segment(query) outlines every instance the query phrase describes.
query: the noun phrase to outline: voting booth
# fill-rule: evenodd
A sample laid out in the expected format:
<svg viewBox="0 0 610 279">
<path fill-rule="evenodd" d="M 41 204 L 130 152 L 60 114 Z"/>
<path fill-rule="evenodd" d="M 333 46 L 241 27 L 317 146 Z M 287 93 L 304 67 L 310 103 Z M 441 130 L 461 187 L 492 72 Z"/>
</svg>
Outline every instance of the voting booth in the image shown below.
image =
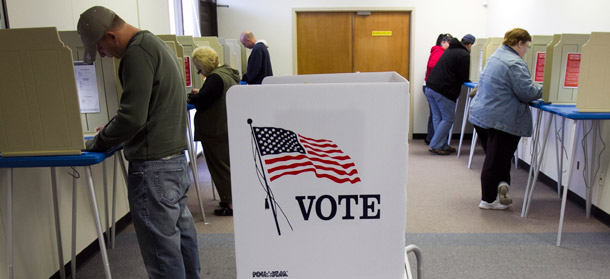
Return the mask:
<svg viewBox="0 0 610 279">
<path fill-rule="evenodd" d="M 482 65 L 481 69 L 484 69 L 486 63 L 490 56 L 501 46 L 504 39 L 505 38 L 499 37 L 490 37 L 492 38 L 488 38 L 487 42 L 483 46 L 483 56 Z"/>
<path fill-rule="evenodd" d="M 610 32 L 592 32 L 588 41 L 582 46 L 582 58 L 580 66 L 580 73 L 578 84 L 579 85 L 576 106 L 580 112 L 610 112 L 610 84 L 609 86 L 610 69 L 608 65 L 610 65 Z"/>
<path fill-rule="evenodd" d="M 533 35 L 530 44 L 530 49 L 528 49 L 523 59 L 524 59 L 527 65 L 531 75 L 532 81 L 539 84 L 543 82 L 544 78 L 544 69 L 546 53 L 546 48 L 549 43 L 551 43 L 553 36 L 547 35 Z"/>
<path fill-rule="evenodd" d="M 186 87 L 199 89 L 203 84 L 203 79 L 201 75 L 197 74 L 197 70 L 191 58 L 193 51 L 198 47 L 192 36 L 176 36 L 177 41 L 183 46 L 183 55 L 185 79 L 185 83 Z"/>
<path fill-rule="evenodd" d="M 84 47 L 78 35 L 77 31 L 60 31 L 59 34 L 61 40 L 71 49 L 74 62 L 74 69 L 78 89 L 80 97 L 79 101 L 81 112 L 81 120 L 84 132 L 92 135 L 95 134 L 95 128 L 107 124 L 111 118 L 117 114 L 119 103 L 119 90 L 121 87 L 117 77 L 117 71 L 119 60 L 113 59 L 101 59 L 98 53 L 93 65 L 89 65 L 82 63 L 84 56 Z"/>
<path fill-rule="evenodd" d="M 195 37 L 194 39 L 196 43 L 200 44 L 207 43 L 209 47 L 213 48 L 217 53 L 219 57 L 219 65 L 221 65 L 225 64 L 223 47 L 221 46 L 219 42 L 218 37 L 212 36 L 206 36 L 202 37 Z"/>
<path fill-rule="evenodd" d="M 171 49 L 175 50 L 175 53 L 182 66 L 183 77 L 185 77 L 188 69 L 188 73 L 190 78 L 190 57 L 191 53 L 186 53 L 182 44 L 178 40 L 178 36 L 171 34 L 156 35 L 165 42 Z M 192 89 L 192 81 L 185 78 L 186 94 L 190 93 Z M 172 45 L 173 42 L 173 47 Z"/>
<path fill-rule="evenodd" d="M 245 68 L 242 72 L 242 52 L 240 43 L 237 39 L 218 38 L 218 41 L 223 48 L 224 58 L 224 62 L 229 65 L 234 69 L 238 70 L 241 77 L 245 72 Z"/>
<path fill-rule="evenodd" d="M 578 84 L 582 47 L 585 42 L 589 39 L 589 34 L 560 34 L 554 36 L 553 41 L 547 46 L 544 71 L 543 92 L 542 98 L 547 102 L 558 104 L 575 104 L 578 88 Z"/>
<path fill-rule="evenodd" d="M 277 277 L 300 278 L 403 278 L 405 269 L 406 185 L 407 181 L 409 82 L 392 72 L 292 76 L 288 77 L 267 77 L 260 86 L 233 86 L 227 94 L 227 109 L 231 158 L 231 173 L 233 197 L 237 278 Z"/>
<path fill-rule="evenodd" d="M 85 148 L 77 87 L 71 50 L 60 39 L 55 27 L 41 28 L 11 29 L 0 30 L 0 66 L 0 144 L 0 151 L 3 157 L 16 156 L 57 155 L 77 155 Z"/>
<path fill-rule="evenodd" d="M 484 49 L 484 45 L 487 43 L 488 39 L 486 38 L 477 38 L 474 44 L 472 44 L 470 52 L 470 64 L 469 79 L 474 82 L 478 81 L 483 68 Z"/>
</svg>

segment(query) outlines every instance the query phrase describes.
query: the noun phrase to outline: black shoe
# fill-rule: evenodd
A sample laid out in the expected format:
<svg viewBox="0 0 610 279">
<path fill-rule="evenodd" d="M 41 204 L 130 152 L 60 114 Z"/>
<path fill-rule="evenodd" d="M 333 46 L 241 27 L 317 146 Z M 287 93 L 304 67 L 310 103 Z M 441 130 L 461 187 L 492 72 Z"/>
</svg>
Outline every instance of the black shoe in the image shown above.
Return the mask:
<svg viewBox="0 0 610 279">
<path fill-rule="evenodd" d="M 229 204 L 225 202 L 219 202 L 219 206 L 223 208 L 228 208 L 229 206 Z"/>
<path fill-rule="evenodd" d="M 227 208 L 224 207 L 219 209 L 214 210 L 214 215 L 219 216 L 233 216 L 233 211 L 232 209 L 227 207 Z"/>
</svg>

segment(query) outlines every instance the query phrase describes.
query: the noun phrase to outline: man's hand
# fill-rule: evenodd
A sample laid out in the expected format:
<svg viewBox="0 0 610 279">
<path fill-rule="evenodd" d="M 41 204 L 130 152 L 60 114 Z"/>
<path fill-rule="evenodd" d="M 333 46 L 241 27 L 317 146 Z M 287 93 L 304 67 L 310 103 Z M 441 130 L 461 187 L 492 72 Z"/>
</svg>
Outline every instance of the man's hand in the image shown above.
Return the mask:
<svg viewBox="0 0 610 279">
<path fill-rule="evenodd" d="M 99 126 L 95 128 L 95 132 L 96 134 L 105 127 L 103 126 Z"/>
</svg>

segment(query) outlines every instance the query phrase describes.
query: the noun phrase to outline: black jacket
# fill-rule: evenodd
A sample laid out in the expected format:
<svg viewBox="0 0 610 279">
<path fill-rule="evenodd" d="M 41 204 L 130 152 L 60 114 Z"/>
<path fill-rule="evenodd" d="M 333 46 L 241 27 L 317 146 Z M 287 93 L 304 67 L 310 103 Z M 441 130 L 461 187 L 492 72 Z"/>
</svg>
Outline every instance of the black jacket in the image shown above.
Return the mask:
<svg viewBox="0 0 610 279">
<path fill-rule="evenodd" d="M 470 53 L 466 47 L 457 39 L 453 38 L 450 42 L 449 49 L 445 50 L 441 57 L 431 72 L 426 82 L 426 86 L 448 98 L 453 101 L 457 100 L 461 91 L 462 84 L 469 81 Z"/>
</svg>

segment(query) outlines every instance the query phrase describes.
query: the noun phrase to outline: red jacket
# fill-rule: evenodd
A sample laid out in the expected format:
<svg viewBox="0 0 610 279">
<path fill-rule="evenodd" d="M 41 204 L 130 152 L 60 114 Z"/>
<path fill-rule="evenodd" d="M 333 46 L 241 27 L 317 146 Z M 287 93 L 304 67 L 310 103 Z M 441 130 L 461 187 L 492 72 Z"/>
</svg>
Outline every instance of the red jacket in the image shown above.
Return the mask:
<svg viewBox="0 0 610 279">
<path fill-rule="evenodd" d="M 444 49 L 440 46 L 435 45 L 431 48 L 430 52 L 430 56 L 427 64 L 427 68 L 425 78 L 426 82 L 430 73 L 442 55 L 444 51 Z"/>
</svg>

